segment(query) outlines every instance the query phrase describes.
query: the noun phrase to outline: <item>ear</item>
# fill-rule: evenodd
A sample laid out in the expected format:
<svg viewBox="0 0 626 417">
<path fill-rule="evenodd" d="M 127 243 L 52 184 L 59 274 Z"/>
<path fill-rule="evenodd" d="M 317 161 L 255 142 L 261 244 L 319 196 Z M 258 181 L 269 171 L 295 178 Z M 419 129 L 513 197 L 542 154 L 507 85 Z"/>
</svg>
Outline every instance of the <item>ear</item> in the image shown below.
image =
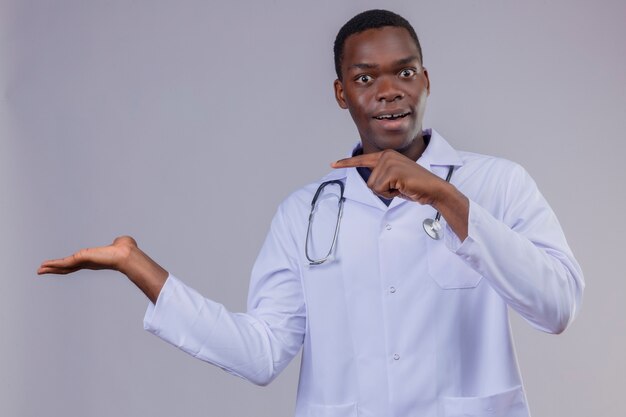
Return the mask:
<svg viewBox="0 0 626 417">
<path fill-rule="evenodd" d="M 349 108 L 348 107 L 344 95 L 344 91 L 342 83 L 339 79 L 334 80 L 334 85 L 335 97 L 337 102 L 340 108 L 345 109 Z"/>
<path fill-rule="evenodd" d="M 426 84 L 427 94 L 430 95 L 430 83 L 427 69 L 424 66 L 423 69 L 423 74 L 425 78 Z"/>
</svg>

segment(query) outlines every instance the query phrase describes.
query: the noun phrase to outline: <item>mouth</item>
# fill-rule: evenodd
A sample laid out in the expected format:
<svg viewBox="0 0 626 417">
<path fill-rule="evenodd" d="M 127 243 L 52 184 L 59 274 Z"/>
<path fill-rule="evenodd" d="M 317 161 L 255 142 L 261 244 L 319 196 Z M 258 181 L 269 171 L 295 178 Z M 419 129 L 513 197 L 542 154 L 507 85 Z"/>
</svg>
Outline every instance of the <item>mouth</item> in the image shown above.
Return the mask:
<svg viewBox="0 0 626 417">
<path fill-rule="evenodd" d="M 378 126 L 386 131 L 391 132 L 397 132 L 404 131 L 409 128 L 411 122 L 411 118 L 409 116 L 413 113 L 410 111 L 398 110 L 394 110 L 387 113 L 381 113 L 373 117 L 373 118 L 379 122 L 376 122 Z"/>
<path fill-rule="evenodd" d="M 374 116 L 375 119 L 380 120 L 394 120 L 401 119 L 411 114 L 410 110 L 409 112 L 405 112 L 387 113 Z"/>
</svg>

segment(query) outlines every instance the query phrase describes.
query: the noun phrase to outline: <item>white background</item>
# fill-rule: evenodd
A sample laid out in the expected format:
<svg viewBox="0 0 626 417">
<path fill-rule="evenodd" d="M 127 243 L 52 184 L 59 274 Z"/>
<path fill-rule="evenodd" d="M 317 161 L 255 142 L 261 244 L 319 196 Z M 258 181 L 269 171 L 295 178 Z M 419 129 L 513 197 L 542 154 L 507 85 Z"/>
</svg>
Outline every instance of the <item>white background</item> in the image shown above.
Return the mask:
<svg viewBox="0 0 626 417">
<path fill-rule="evenodd" d="M 544 335 L 514 316 L 514 336 L 533 416 L 619 416 L 626 378 L 626 278 L 623 265 L 624 250 L 626 91 L 626 3 L 619 1 L 343 1 L 196 1 L 34 1 L 0 0 L 0 260 L 2 267 L 0 298 L 0 416 L 292 416 L 299 368 L 297 359 L 272 385 L 261 389 L 183 354 L 141 329 L 147 299 L 118 273 L 86 271 L 67 277 L 36 277 L 35 270 L 43 259 L 65 256 L 82 247 L 106 244 L 119 234 L 132 234 L 151 256 L 190 285 L 233 310 L 244 310 L 249 272 L 277 204 L 293 190 L 325 174 L 331 161 L 344 156 L 359 138 L 347 112 L 339 110 L 332 94 L 332 42 L 341 25 L 359 11 L 380 6 L 396 11 L 413 23 L 420 37 L 432 85 L 425 125 L 436 128 L 457 148 L 506 157 L 526 166 L 555 210 L 587 278 L 587 291 L 579 318 L 562 336 Z"/>
</svg>

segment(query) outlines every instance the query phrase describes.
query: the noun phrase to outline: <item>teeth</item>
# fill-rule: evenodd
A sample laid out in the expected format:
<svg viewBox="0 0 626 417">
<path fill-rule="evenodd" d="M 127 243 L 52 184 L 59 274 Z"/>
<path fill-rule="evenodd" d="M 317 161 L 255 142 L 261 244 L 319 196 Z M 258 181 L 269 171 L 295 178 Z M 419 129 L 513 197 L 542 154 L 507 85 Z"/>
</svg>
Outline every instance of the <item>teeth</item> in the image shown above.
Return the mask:
<svg viewBox="0 0 626 417">
<path fill-rule="evenodd" d="M 400 113 L 398 114 L 386 114 L 378 116 L 375 117 L 375 118 L 380 120 L 387 119 L 394 119 L 402 117 L 404 117 L 410 113 Z"/>
</svg>

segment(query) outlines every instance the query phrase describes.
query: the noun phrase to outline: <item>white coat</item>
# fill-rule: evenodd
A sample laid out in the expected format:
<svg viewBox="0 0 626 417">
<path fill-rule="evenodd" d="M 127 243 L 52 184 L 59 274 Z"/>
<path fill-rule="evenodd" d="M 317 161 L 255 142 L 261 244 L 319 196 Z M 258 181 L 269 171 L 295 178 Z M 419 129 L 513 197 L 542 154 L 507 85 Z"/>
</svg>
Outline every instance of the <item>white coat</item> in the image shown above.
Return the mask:
<svg viewBox="0 0 626 417">
<path fill-rule="evenodd" d="M 540 331 L 561 333 L 576 315 L 584 285 L 582 273 L 567 244 L 556 217 L 530 177 L 520 166 L 505 160 L 455 150 L 434 130 L 429 144 L 417 163 L 444 178 L 449 165 L 456 166 L 451 182 L 470 199 L 469 235 L 462 243 L 444 223 L 444 240 L 434 241 L 423 232 L 422 220 L 435 215 L 435 209 L 397 198 L 387 207 L 372 193 L 354 168 L 335 170 L 321 180 L 339 179 L 345 182 L 345 205 L 334 257 L 322 265 L 308 266 L 304 246 L 312 197 L 321 181 L 296 191 L 281 204 L 252 271 L 247 313 L 231 313 L 170 275 L 155 305 L 150 305 L 143 321 L 146 329 L 196 357 L 260 385 L 268 384 L 303 347 L 296 417 L 529 416 L 511 339 L 507 306 L 513 309 Z M 335 192 L 329 188 L 322 196 L 313 221 L 311 257 L 322 257 L 331 244 L 337 213 Z"/>
</svg>

